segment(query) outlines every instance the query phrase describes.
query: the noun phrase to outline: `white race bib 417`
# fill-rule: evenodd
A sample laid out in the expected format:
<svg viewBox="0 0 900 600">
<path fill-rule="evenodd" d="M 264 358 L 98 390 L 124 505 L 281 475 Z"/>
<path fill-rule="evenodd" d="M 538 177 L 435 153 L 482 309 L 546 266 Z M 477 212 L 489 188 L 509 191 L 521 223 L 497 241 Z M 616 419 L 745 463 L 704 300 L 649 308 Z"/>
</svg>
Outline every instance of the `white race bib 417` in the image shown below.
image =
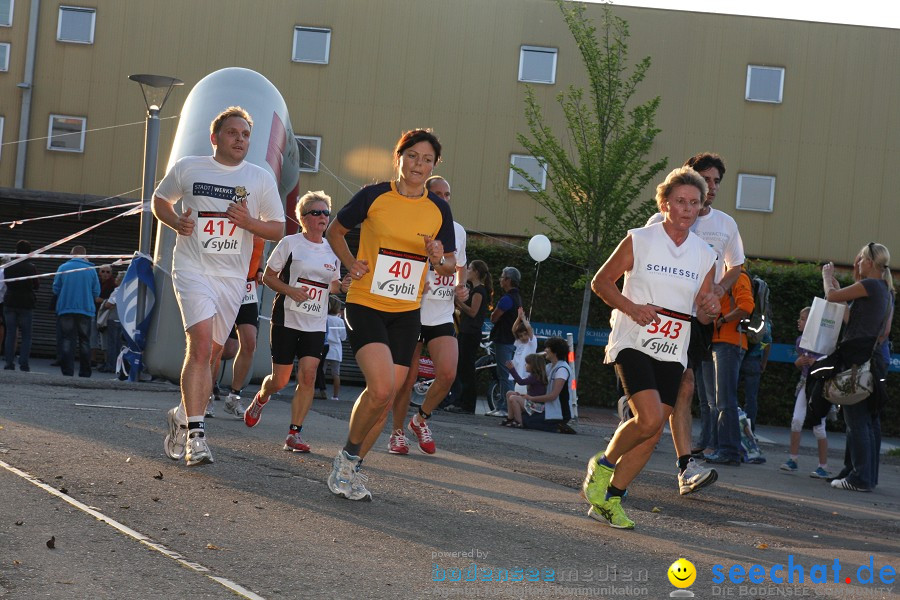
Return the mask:
<svg viewBox="0 0 900 600">
<path fill-rule="evenodd" d="M 206 254 L 241 254 L 241 247 L 242 231 L 234 224 L 230 222 L 226 212 L 200 211 L 198 215 L 199 239 L 201 246 L 201 253 Z"/>
<path fill-rule="evenodd" d="M 375 265 L 370 292 L 374 294 L 396 299 L 417 301 L 423 273 L 428 260 L 426 256 L 405 252 L 381 248 Z"/>
</svg>

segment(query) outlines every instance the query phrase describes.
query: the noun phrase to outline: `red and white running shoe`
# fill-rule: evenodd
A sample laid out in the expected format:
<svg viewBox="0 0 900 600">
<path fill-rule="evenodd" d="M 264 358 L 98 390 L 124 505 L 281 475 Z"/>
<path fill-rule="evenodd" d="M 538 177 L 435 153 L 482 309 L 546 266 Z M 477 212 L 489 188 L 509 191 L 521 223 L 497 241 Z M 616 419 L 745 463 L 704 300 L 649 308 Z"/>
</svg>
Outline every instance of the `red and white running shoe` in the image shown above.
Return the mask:
<svg viewBox="0 0 900 600">
<path fill-rule="evenodd" d="M 299 431 L 288 435 L 282 450 L 305 453 L 310 452 L 310 446 L 303 441 Z"/>
<path fill-rule="evenodd" d="M 253 400 L 249 407 L 243 412 L 243 419 L 247 427 L 254 427 L 259 422 L 263 408 L 267 404 L 268 400 L 264 403 L 260 403 L 260 392 L 257 392 L 253 399 Z"/>
<path fill-rule="evenodd" d="M 402 429 L 398 429 L 391 434 L 389 444 L 389 453 L 404 455 L 408 454 L 408 449 L 409 443 Z"/>
<path fill-rule="evenodd" d="M 436 450 L 435 444 L 428 424 L 424 420 L 419 426 L 415 422 L 415 418 L 413 415 L 408 424 L 408 430 L 417 437 L 420 450 L 424 453 L 429 454 L 434 454 Z"/>
</svg>

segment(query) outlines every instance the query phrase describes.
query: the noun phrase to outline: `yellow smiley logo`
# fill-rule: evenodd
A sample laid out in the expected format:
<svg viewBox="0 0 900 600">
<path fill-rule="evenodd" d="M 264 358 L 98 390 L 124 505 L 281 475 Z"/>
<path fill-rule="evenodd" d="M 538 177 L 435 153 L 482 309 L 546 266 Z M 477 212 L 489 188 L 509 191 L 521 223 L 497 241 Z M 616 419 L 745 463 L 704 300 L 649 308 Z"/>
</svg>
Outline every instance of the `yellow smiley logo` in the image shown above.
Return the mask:
<svg viewBox="0 0 900 600">
<path fill-rule="evenodd" d="M 671 584 L 678 588 L 686 588 L 691 586 L 695 581 L 697 572 L 693 564 L 684 558 L 680 558 L 671 565 L 667 572 L 668 578 Z"/>
</svg>

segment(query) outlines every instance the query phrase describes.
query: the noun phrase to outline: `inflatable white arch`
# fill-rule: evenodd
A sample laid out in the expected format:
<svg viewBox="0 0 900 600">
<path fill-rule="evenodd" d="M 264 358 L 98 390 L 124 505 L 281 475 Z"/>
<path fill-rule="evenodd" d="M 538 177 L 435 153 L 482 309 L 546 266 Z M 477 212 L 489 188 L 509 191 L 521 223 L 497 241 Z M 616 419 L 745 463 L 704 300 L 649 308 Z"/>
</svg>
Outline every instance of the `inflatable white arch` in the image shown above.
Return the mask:
<svg viewBox="0 0 900 600">
<path fill-rule="evenodd" d="M 207 75 L 191 90 L 184 104 L 167 166 L 167 172 L 179 158 L 192 155 L 212 155 L 209 137 L 209 126 L 215 116 L 228 106 L 237 105 L 246 109 L 254 120 L 249 151 L 246 160 L 266 169 L 274 175 L 288 215 L 293 215 L 299 187 L 299 153 L 284 99 L 274 85 L 256 71 L 240 68 L 226 68 Z M 158 223 L 154 260 L 156 299 L 147 337 L 144 368 L 153 375 L 179 382 L 186 347 L 185 337 L 170 275 L 176 233 L 164 225 Z M 256 379 L 270 372 L 269 320 L 261 319 L 257 346 L 250 377 Z M 270 316 L 273 292 L 260 285 L 261 302 L 260 311 L 263 316 Z M 273 245 L 269 242 L 263 257 L 263 265 Z M 289 233 L 296 233 L 296 225 L 292 230 L 290 219 L 287 224 Z"/>
</svg>

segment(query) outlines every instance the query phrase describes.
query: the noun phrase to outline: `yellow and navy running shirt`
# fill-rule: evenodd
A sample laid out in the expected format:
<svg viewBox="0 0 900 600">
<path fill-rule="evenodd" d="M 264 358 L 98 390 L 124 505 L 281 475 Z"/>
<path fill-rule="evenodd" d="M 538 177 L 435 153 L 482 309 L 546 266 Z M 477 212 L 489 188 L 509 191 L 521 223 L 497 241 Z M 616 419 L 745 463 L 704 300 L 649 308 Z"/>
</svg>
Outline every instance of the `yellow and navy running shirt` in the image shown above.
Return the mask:
<svg viewBox="0 0 900 600">
<path fill-rule="evenodd" d="M 446 253 L 455 251 L 455 236 L 452 213 L 448 204 L 437 196 L 427 193 L 417 198 L 408 198 L 398 193 L 394 182 L 385 182 L 362 188 L 338 213 L 336 218 L 347 230 L 361 225 L 359 249 L 355 258 L 368 261 L 369 272 L 360 279 L 353 281 L 347 296 L 347 301 L 385 312 L 403 312 L 419 308 L 428 264 L 425 248 L 425 236 L 441 241 Z"/>
</svg>

